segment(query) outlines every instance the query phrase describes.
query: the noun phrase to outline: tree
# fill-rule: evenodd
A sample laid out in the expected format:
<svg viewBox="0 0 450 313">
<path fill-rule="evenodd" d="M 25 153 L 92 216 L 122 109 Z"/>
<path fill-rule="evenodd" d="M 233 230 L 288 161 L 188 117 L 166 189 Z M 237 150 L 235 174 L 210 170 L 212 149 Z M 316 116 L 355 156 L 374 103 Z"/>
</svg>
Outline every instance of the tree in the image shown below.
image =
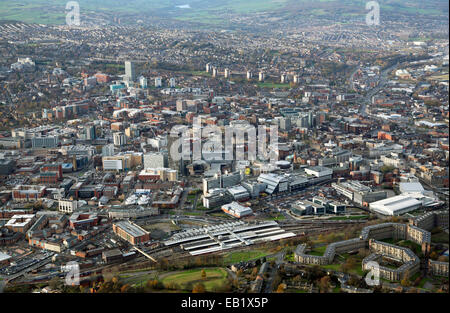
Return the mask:
<svg viewBox="0 0 450 313">
<path fill-rule="evenodd" d="M 203 269 L 202 268 L 201 275 L 202 280 L 206 280 L 207 276 L 206 271 Z"/>
<path fill-rule="evenodd" d="M 122 286 L 120 290 L 121 293 L 125 293 L 128 292 L 129 288 L 130 290 L 130 286 L 127 284 L 126 284 Z"/>
<path fill-rule="evenodd" d="M 60 284 L 60 280 L 59 277 L 56 276 L 52 278 L 49 282 L 49 287 L 53 290 L 59 289 L 58 288 Z"/>
<path fill-rule="evenodd" d="M 200 283 L 196 283 L 198 284 L 195 284 L 192 290 L 192 293 L 205 293 L 206 290 L 204 284 Z"/>
<path fill-rule="evenodd" d="M 164 285 L 159 281 L 155 279 L 151 280 L 149 280 L 146 285 L 147 285 L 148 288 L 155 290 L 160 289 L 164 289 Z"/>
<path fill-rule="evenodd" d="M 256 267 L 255 266 L 252 270 L 252 274 L 251 272 L 252 277 L 256 277 L 256 276 L 258 273 L 258 268 Z"/>
<path fill-rule="evenodd" d="M 287 287 L 286 284 L 282 283 L 278 285 L 277 290 L 276 292 L 279 293 L 284 293 L 284 291 L 286 288 Z"/>
<path fill-rule="evenodd" d="M 430 257 L 432 260 L 436 260 L 438 257 L 438 255 L 436 251 L 434 251 L 430 253 Z"/>
<path fill-rule="evenodd" d="M 320 289 L 322 293 L 325 293 L 329 291 L 330 285 L 330 276 L 327 275 L 327 276 L 322 277 L 320 280 Z"/>
<path fill-rule="evenodd" d="M 174 282 L 170 282 L 166 284 L 165 287 L 166 289 L 171 290 L 176 290 L 180 289 L 178 284 L 177 284 Z"/>
<path fill-rule="evenodd" d="M 409 277 L 409 272 L 407 269 L 403 275 L 403 277 L 400 283 L 401 283 L 401 286 L 406 287 L 408 287 L 410 284 L 408 277 Z"/>
</svg>

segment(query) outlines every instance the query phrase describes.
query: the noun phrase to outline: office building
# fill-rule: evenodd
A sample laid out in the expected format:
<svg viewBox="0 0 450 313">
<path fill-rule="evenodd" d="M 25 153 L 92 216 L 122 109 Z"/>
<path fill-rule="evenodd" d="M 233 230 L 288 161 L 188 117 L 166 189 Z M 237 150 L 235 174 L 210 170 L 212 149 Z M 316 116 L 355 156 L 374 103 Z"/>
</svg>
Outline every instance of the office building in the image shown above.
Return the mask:
<svg viewBox="0 0 450 313">
<path fill-rule="evenodd" d="M 96 139 L 96 127 L 93 125 L 88 125 L 84 127 L 85 132 L 85 136 L 86 140 L 92 140 Z"/>
<path fill-rule="evenodd" d="M 162 87 L 162 78 L 160 77 L 156 77 L 155 80 L 155 87 L 160 88 L 158 87 Z"/>
<path fill-rule="evenodd" d="M 150 240 L 150 233 L 145 230 L 139 226 L 129 221 L 120 221 L 113 224 L 113 230 L 116 235 L 132 244 L 133 245 L 137 245 L 146 242 Z"/>
<path fill-rule="evenodd" d="M 176 87 L 176 83 L 175 78 L 170 78 L 169 82 L 169 86 L 170 88 L 174 88 Z"/>
<path fill-rule="evenodd" d="M 127 144 L 126 136 L 121 132 L 117 132 L 113 134 L 113 141 L 115 146 L 122 146 Z"/>
<path fill-rule="evenodd" d="M 253 214 L 253 211 L 248 207 L 243 206 L 236 202 L 231 202 L 233 203 L 226 204 L 221 207 L 222 211 L 229 215 L 234 216 L 232 217 L 240 218 Z"/>
<path fill-rule="evenodd" d="M 157 153 L 153 153 L 145 154 L 143 157 L 144 167 L 145 169 L 150 168 L 167 168 L 168 166 L 168 153 L 159 152 Z"/>
<path fill-rule="evenodd" d="M 265 73 L 263 72 L 259 72 L 259 77 L 258 78 L 260 82 L 263 82 L 265 79 Z"/>
<path fill-rule="evenodd" d="M 113 144 L 109 144 L 102 147 L 102 156 L 113 156 L 114 154 L 114 146 Z"/>
<path fill-rule="evenodd" d="M 32 148 L 54 148 L 58 146 L 59 142 L 59 138 L 56 136 L 43 136 L 41 137 L 35 137 L 31 138 Z"/>
<path fill-rule="evenodd" d="M 125 79 L 132 82 L 134 81 L 136 77 L 135 76 L 135 65 L 133 62 L 129 61 L 125 61 Z"/>
<path fill-rule="evenodd" d="M 76 200 L 64 199 L 62 199 L 58 201 L 58 209 L 60 212 L 67 213 L 72 213 L 78 209 L 78 201 Z"/>
<path fill-rule="evenodd" d="M 140 76 L 139 81 L 140 86 L 141 88 L 146 89 L 148 86 L 148 81 L 146 77 L 142 76 Z"/>
</svg>

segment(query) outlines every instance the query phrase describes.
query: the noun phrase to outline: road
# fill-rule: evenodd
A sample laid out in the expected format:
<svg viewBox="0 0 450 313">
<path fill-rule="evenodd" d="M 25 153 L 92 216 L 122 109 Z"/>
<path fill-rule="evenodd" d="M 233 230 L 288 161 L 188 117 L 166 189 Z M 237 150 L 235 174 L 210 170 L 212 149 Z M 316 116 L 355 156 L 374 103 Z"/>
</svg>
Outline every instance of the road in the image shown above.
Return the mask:
<svg viewBox="0 0 450 313">
<path fill-rule="evenodd" d="M 378 86 L 368 91 L 366 95 L 361 99 L 361 105 L 359 111 L 359 112 L 362 116 L 366 116 L 367 115 L 366 111 L 367 105 L 371 103 L 371 98 L 376 94 L 383 88 L 384 88 L 387 83 L 387 78 L 388 74 L 398 67 L 398 63 L 384 70 L 380 73 L 380 78 Z"/>
<path fill-rule="evenodd" d="M 273 286 L 273 281 L 278 271 L 279 265 L 283 263 L 284 261 L 285 252 L 281 252 L 277 254 L 276 255 L 275 266 L 273 266 L 273 267 L 269 274 L 269 277 L 266 283 L 266 287 L 264 291 L 264 293 L 272 293 L 274 287 L 278 287 L 277 286 Z"/>
</svg>

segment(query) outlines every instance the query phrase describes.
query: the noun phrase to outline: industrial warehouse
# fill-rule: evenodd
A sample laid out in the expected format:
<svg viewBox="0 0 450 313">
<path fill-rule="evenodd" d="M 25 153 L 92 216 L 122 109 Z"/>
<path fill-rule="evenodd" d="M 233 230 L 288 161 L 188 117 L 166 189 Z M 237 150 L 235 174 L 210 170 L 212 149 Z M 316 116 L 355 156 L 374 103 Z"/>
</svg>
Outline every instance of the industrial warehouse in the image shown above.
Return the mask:
<svg viewBox="0 0 450 313">
<path fill-rule="evenodd" d="M 283 239 L 296 236 L 293 232 L 287 232 L 280 227 L 277 222 L 273 221 L 258 223 L 246 223 L 242 221 L 238 221 L 223 224 L 193 229 L 181 232 L 176 234 L 170 239 L 165 242 L 165 246 L 173 246 L 178 245 L 184 250 L 188 252 L 192 255 L 198 255 L 220 251 L 233 248 L 244 245 L 247 246 L 258 243 Z"/>
</svg>

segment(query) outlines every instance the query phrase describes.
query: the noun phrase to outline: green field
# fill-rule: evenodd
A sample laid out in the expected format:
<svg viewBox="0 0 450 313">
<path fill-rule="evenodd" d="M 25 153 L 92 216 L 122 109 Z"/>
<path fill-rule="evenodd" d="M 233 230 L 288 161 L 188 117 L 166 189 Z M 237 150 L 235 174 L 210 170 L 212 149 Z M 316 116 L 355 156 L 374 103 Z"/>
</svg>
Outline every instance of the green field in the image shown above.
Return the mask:
<svg viewBox="0 0 450 313">
<path fill-rule="evenodd" d="M 270 217 L 265 220 L 269 220 L 280 221 L 285 219 L 285 216 L 281 214 L 279 214 L 275 217 Z"/>
<path fill-rule="evenodd" d="M 435 243 L 449 243 L 449 234 L 443 231 L 440 232 L 435 234 L 432 234 L 431 237 L 431 241 Z"/>
<path fill-rule="evenodd" d="M 190 22 L 200 23 L 206 26 L 210 25 L 223 26 L 234 26 L 230 21 L 230 15 L 241 16 L 265 12 L 272 12 L 284 17 L 297 19 L 307 15 L 323 19 L 335 15 L 338 8 L 340 17 L 357 16 L 365 13 L 365 0 L 248 0 L 189 0 L 189 8 L 180 8 L 176 6 L 184 2 L 161 0 L 135 0 L 131 1 L 113 0 L 78 0 L 81 20 L 87 15 L 96 17 L 100 14 L 115 17 L 127 16 L 130 24 L 148 15 L 155 15 L 162 18 Z M 21 1 L 6 1 L 0 2 L 0 20 L 14 20 L 31 23 L 56 24 L 64 24 L 66 20 L 66 4 L 67 0 L 55 0 L 51 1 L 39 0 L 25 0 Z M 398 14 L 433 16 L 448 16 L 448 2 L 437 0 L 431 3 L 415 0 L 392 0 L 387 4 L 382 3 L 380 7 L 382 12 L 394 12 Z M 319 7 L 316 2 L 320 2 Z"/>
<path fill-rule="evenodd" d="M 295 262 L 295 258 L 294 253 L 288 253 L 290 254 L 285 254 L 285 260 L 288 261 Z"/>
<path fill-rule="evenodd" d="M 226 282 L 227 274 L 226 270 L 222 268 L 205 268 L 206 275 L 206 279 L 202 280 L 201 273 L 202 269 L 194 269 L 175 273 L 167 276 L 162 279 L 163 284 L 174 283 L 178 284 L 181 288 L 185 288 L 189 284 L 204 283 L 206 291 L 213 291 L 214 287 L 218 287 L 222 285 Z"/>
<path fill-rule="evenodd" d="M 256 85 L 260 88 L 275 88 L 286 89 L 290 88 L 290 85 L 288 84 L 274 83 L 264 82 L 260 82 Z"/>
<path fill-rule="evenodd" d="M 233 264 L 238 263 L 242 261 L 247 261 L 256 259 L 261 258 L 266 256 L 270 253 L 269 252 L 262 250 L 253 250 L 249 251 L 239 251 L 227 253 L 224 256 L 224 264 L 228 265 L 229 264 Z"/>
<path fill-rule="evenodd" d="M 323 265 L 320 267 L 328 270 L 340 271 L 340 264 L 339 264 L 336 263 L 336 264 Z"/>
<path fill-rule="evenodd" d="M 324 253 L 327 247 L 326 245 L 322 245 L 324 246 L 316 247 L 315 247 L 309 252 L 306 254 L 318 256 L 323 256 Z"/>
<path fill-rule="evenodd" d="M 343 216 L 333 217 L 328 220 L 352 220 L 365 219 L 369 217 L 366 215 L 357 215 L 355 216 L 348 216 L 350 217 Z"/>
</svg>

